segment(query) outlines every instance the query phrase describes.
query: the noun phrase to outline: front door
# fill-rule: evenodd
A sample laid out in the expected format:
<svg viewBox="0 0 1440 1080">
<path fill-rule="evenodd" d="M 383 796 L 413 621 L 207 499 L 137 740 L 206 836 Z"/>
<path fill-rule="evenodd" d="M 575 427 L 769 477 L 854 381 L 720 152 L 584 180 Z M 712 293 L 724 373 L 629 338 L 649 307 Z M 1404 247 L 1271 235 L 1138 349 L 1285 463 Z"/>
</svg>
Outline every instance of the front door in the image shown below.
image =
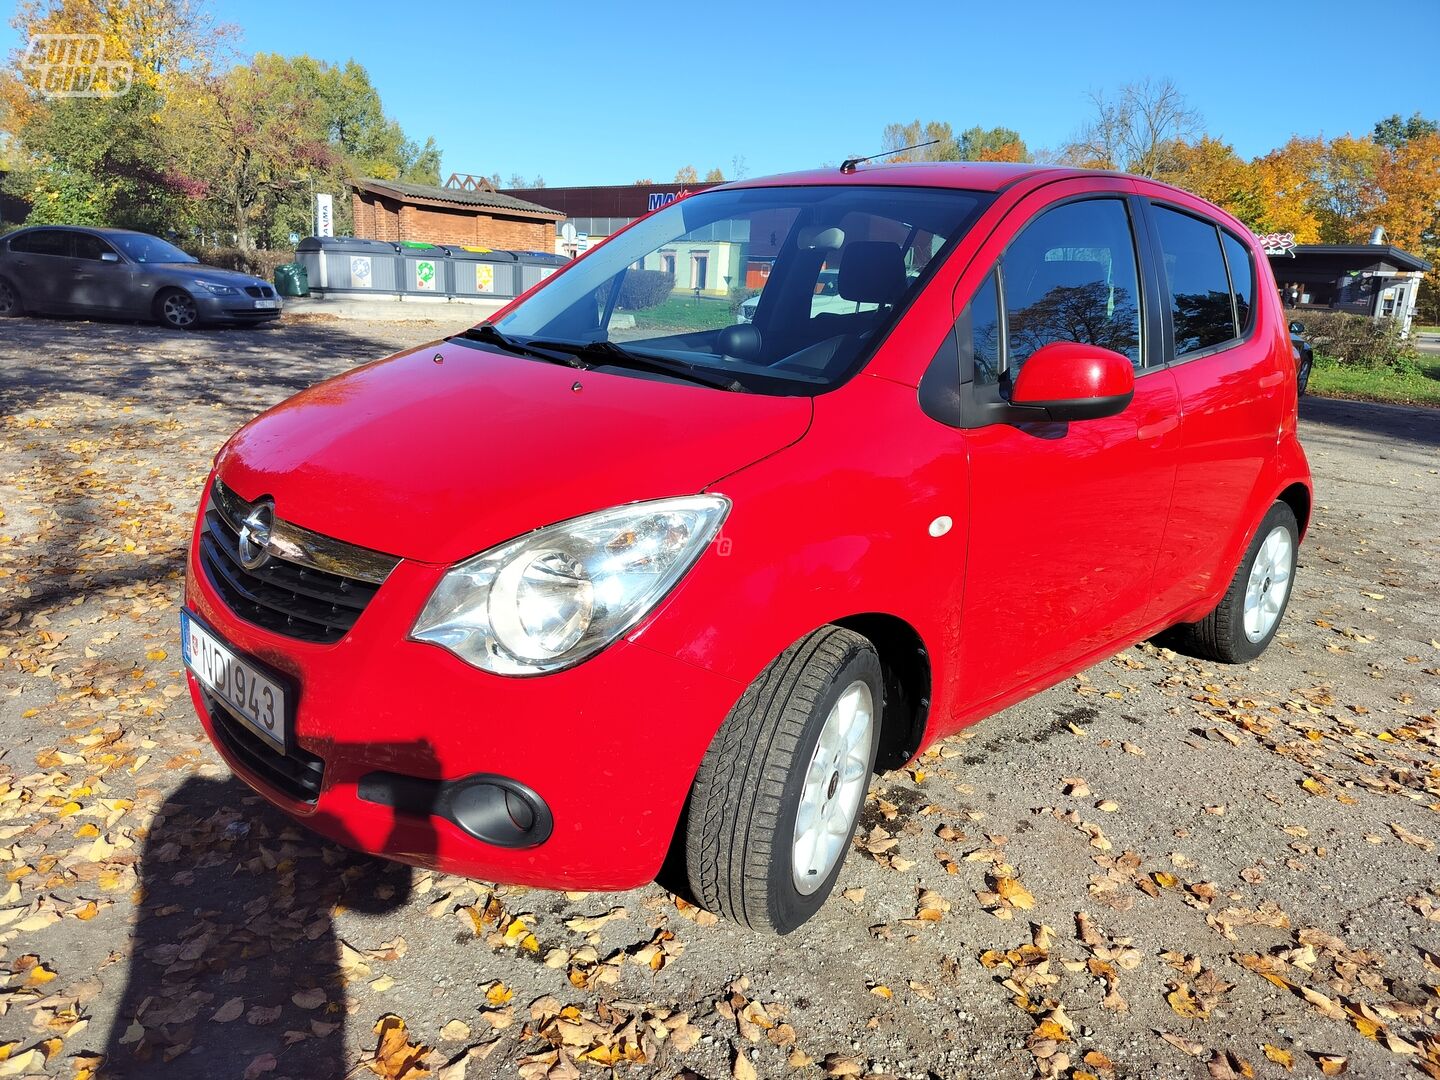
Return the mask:
<svg viewBox="0 0 1440 1080">
<path fill-rule="evenodd" d="M 970 458 L 970 531 L 961 632 L 960 678 L 968 705 L 996 708 L 1055 681 L 1107 647 L 1142 629 L 1175 481 L 1180 407 L 1175 380 L 1167 368 L 1150 366 L 1160 358 L 1142 327 L 1149 324 L 1130 208 L 1122 188 L 1114 194 L 1057 202 L 1040 212 L 1035 202 L 1016 211 L 1029 221 L 1010 243 L 958 323 L 973 336 L 973 395 L 1004 398 L 1027 358 L 1053 341 L 1077 341 L 1128 355 L 1136 369 L 1136 392 L 1130 405 L 1118 416 L 1065 423 L 1045 420 L 987 424 L 966 432 Z"/>
<path fill-rule="evenodd" d="M 123 262 L 119 254 L 106 240 L 93 234 L 76 232 L 74 236 L 73 256 L 67 278 L 62 284 L 66 291 L 64 303 L 73 310 L 84 312 L 114 313 L 133 309 L 135 302 L 133 291 L 133 267 Z"/>
</svg>

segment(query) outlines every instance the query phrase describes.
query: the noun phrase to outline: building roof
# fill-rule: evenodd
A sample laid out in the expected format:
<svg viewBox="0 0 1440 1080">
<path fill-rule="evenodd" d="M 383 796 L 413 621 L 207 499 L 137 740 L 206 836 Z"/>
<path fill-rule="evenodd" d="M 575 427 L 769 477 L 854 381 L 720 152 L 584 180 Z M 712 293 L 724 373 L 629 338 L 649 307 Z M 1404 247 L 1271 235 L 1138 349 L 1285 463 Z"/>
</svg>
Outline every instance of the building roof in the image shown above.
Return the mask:
<svg viewBox="0 0 1440 1080">
<path fill-rule="evenodd" d="M 470 190 L 371 178 L 355 178 L 350 184 L 357 190 L 416 204 L 487 208 L 513 215 L 559 220 L 564 214 L 538 204 L 496 192 L 483 190 Z"/>
<path fill-rule="evenodd" d="M 1428 272 L 1433 266 L 1430 262 L 1408 253 L 1392 245 L 1377 244 L 1330 245 L 1318 244 L 1314 245 L 1296 245 L 1292 250 L 1297 257 L 1305 255 L 1328 256 L 1353 256 L 1391 263 L 1404 270 Z"/>
</svg>

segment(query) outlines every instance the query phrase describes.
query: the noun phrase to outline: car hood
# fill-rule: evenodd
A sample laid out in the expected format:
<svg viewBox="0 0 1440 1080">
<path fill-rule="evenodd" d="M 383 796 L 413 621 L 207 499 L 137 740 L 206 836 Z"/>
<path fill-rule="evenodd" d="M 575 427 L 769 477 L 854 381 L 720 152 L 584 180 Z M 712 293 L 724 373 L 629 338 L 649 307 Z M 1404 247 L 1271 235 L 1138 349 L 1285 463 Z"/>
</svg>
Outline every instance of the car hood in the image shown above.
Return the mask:
<svg viewBox="0 0 1440 1080">
<path fill-rule="evenodd" d="M 249 286 L 269 284 L 254 276 L 240 272 L 198 263 L 178 262 L 161 263 L 157 262 L 136 263 L 138 269 L 207 281 L 211 283 L 241 288 Z"/>
<path fill-rule="evenodd" d="M 316 385 L 256 418 L 235 434 L 217 458 L 217 475 L 246 501 L 272 496 L 277 516 L 322 534 L 383 552 L 425 562 L 450 563 L 547 524 L 628 502 L 700 492 L 717 480 L 802 438 L 811 421 L 811 399 L 735 393 L 647 377 L 579 370 L 448 341 L 404 353 Z"/>
</svg>

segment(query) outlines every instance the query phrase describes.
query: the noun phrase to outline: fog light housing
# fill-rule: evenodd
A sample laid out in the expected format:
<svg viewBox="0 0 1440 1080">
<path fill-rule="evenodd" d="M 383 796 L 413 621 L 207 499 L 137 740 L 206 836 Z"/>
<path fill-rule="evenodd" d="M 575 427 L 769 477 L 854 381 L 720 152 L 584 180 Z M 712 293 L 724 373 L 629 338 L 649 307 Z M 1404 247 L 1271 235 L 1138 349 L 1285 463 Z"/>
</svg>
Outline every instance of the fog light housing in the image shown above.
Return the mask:
<svg viewBox="0 0 1440 1080">
<path fill-rule="evenodd" d="M 553 832 L 553 818 L 549 807 L 534 790 L 516 780 L 493 774 L 477 774 L 449 781 L 431 780 L 389 772 L 371 772 L 360 779 L 357 792 L 359 799 L 390 807 L 398 813 L 411 816 L 443 818 L 482 842 L 509 848 L 528 848 L 544 843 Z"/>
</svg>

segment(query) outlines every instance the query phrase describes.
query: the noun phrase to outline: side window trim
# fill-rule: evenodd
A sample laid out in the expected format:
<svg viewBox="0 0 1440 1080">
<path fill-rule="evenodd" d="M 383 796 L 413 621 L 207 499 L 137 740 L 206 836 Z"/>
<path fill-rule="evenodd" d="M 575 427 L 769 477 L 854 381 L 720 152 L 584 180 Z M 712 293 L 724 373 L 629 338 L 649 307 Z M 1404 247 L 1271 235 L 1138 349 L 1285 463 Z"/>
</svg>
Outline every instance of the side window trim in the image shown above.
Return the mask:
<svg viewBox="0 0 1440 1080">
<path fill-rule="evenodd" d="M 1142 201 L 1150 228 L 1152 256 L 1161 285 L 1163 302 L 1156 302 L 1161 311 L 1164 328 L 1163 346 L 1166 359 L 1164 366 L 1177 366 L 1217 355 L 1248 343 L 1253 339 L 1257 319 L 1255 314 L 1256 298 L 1252 296 L 1252 313 L 1244 332 L 1223 342 L 1186 354 L 1182 357 L 1176 357 L 1170 286 L 1164 263 L 1164 255 L 1150 213 L 1152 207 L 1159 207 L 1192 217 L 1216 228 L 1216 238 L 1226 270 L 1231 296 L 1232 318 L 1238 326 L 1233 280 L 1221 234 L 1230 231 L 1209 216 L 1193 209 L 1158 197 L 1145 197 Z M 1252 281 L 1257 272 L 1253 262 L 1253 251 L 1250 244 L 1235 236 L 1247 251 L 1252 253 Z"/>
</svg>

